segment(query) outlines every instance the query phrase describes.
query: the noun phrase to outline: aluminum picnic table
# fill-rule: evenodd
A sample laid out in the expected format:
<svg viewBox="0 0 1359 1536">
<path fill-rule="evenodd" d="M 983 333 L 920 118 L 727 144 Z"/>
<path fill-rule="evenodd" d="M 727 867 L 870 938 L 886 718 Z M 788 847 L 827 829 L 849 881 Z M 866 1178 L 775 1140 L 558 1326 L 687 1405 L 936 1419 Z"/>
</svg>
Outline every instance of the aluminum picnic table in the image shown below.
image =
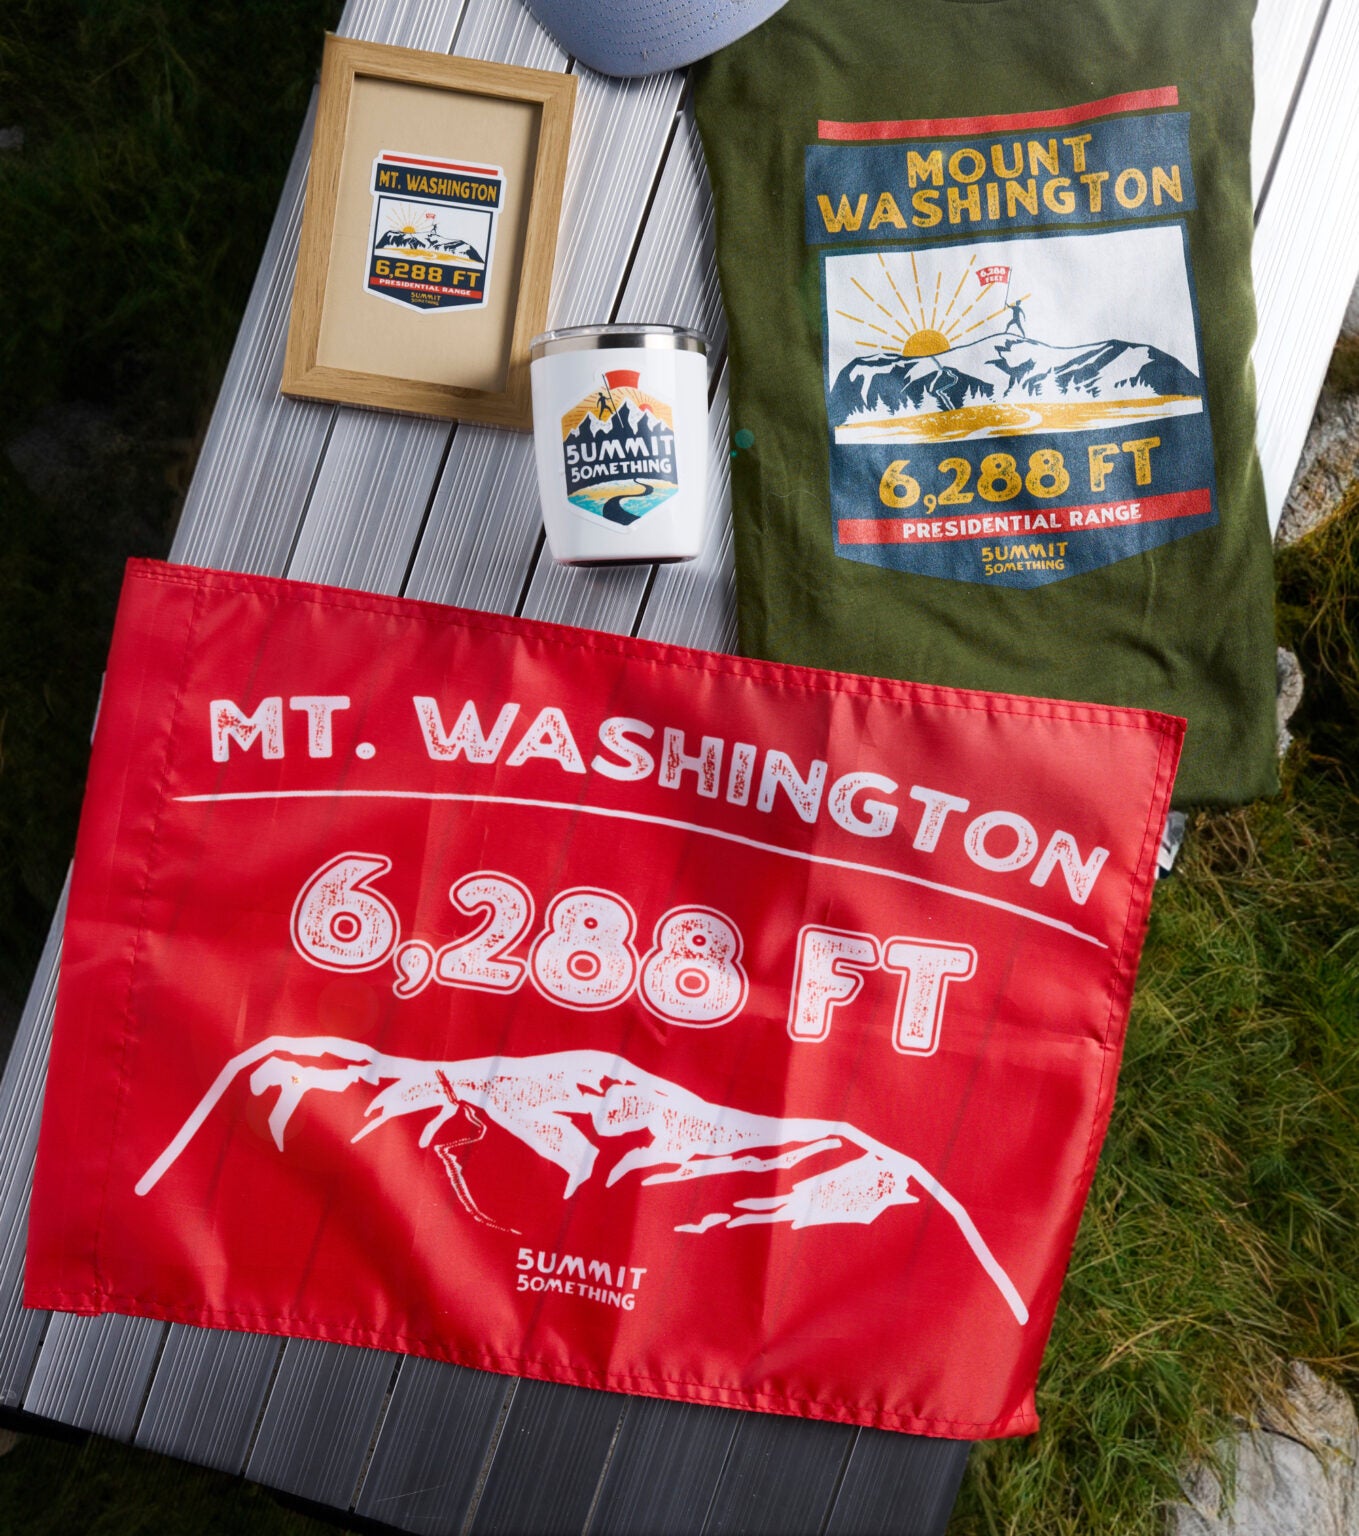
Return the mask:
<svg viewBox="0 0 1359 1536">
<path fill-rule="evenodd" d="M 524 1380 L 373 1350 L 110 1315 L 94 1318 L 24 1310 L 20 1299 L 28 1206 L 60 955 L 64 900 L 49 936 L 0 1086 L 0 1413 L 87 1430 L 241 1475 L 345 1516 L 419 1533 L 663 1533 L 934 1533 L 945 1527 L 966 1462 L 968 1444 Z M 735 649 L 729 498 L 725 327 L 715 270 L 712 208 L 683 72 L 622 82 L 576 67 L 515 0 L 350 0 L 338 30 L 359 38 L 580 75 L 548 324 L 660 320 L 702 329 L 710 338 L 711 533 L 693 564 L 589 569 L 555 566 L 542 540 L 531 441 L 528 435 L 287 399 L 278 394 L 313 121 L 305 123 L 170 554 L 177 561 L 367 589 L 721 650 Z M 1278 522 L 1359 262 L 1359 10 L 1355 0 L 1260 0 L 1255 25 L 1257 97 L 1253 150 L 1256 220 L 1258 438 L 1272 522 Z"/>
</svg>

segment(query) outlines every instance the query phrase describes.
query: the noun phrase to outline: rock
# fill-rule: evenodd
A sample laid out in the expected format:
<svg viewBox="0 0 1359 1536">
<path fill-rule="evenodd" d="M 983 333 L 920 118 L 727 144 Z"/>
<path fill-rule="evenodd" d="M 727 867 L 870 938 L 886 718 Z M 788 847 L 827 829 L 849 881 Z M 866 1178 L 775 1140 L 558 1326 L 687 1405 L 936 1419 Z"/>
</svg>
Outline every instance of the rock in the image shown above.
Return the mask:
<svg viewBox="0 0 1359 1536">
<path fill-rule="evenodd" d="M 1355 289 L 1348 306 L 1342 328 L 1280 522 L 1276 541 L 1282 545 L 1293 543 L 1329 519 L 1345 505 L 1352 505 L 1359 492 L 1359 286 Z"/>
<path fill-rule="evenodd" d="M 1187 820 L 1185 813 L 1177 811 L 1170 811 L 1164 824 L 1157 859 L 1157 879 L 1165 878 L 1172 872 L 1176 859 L 1183 845 L 1186 830 Z"/>
<path fill-rule="evenodd" d="M 1218 1475 L 1207 1467 L 1192 1468 L 1181 1481 L 1187 1502 L 1171 1507 L 1167 1524 L 1168 1536 L 1356 1536 L 1359 1531 L 1359 1421 L 1347 1394 L 1303 1365 L 1294 1363 L 1283 1409 L 1263 1411 L 1258 1425 L 1241 1433 L 1233 1444 L 1222 1447 L 1223 1462 L 1236 1461 L 1235 1495 L 1228 1504 Z"/>
<path fill-rule="evenodd" d="M 1331 518 L 1340 508 L 1359 479 L 1359 394 L 1340 391 L 1329 386 L 1323 388 L 1317 409 L 1275 538 L 1282 545 L 1292 544 Z"/>
<path fill-rule="evenodd" d="M 1302 700 L 1304 687 L 1302 670 L 1296 654 L 1279 646 L 1276 652 L 1276 673 L 1277 685 L 1276 716 L 1277 732 L 1276 745 L 1278 754 L 1282 759 L 1293 739 L 1287 726 Z"/>
</svg>

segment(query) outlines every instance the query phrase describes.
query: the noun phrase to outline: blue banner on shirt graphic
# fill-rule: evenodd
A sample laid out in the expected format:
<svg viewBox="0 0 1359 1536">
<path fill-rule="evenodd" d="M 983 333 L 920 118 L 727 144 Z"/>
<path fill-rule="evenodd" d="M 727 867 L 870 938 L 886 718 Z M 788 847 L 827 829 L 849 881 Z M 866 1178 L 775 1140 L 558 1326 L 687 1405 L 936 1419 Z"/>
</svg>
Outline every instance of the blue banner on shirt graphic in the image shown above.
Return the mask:
<svg viewBox="0 0 1359 1536">
<path fill-rule="evenodd" d="M 805 226 L 808 245 L 899 241 L 930 242 L 952 235 L 1066 225 L 1106 224 L 1180 214 L 1197 206 L 1189 150 L 1189 114 L 1174 112 L 1089 122 L 1052 132 L 1029 130 L 944 140 L 927 137 L 910 142 L 809 145 L 805 155 Z"/>
</svg>

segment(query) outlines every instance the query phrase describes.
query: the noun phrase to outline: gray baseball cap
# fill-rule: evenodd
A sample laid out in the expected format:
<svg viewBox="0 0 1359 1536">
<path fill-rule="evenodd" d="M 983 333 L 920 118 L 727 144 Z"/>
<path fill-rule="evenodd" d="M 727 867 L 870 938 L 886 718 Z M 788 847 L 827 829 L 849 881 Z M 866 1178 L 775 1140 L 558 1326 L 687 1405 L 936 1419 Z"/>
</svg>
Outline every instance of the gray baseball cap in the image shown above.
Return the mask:
<svg viewBox="0 0 1359 1536">
<path fill-rule="evenodd" d="M 786 0 L 526 0 L 529 10 L 566 51 L 594 70 L 614 76 L 639 76 L 679 68 L 711 54 L 746 34 L 779 10 Z"/>
</svg>

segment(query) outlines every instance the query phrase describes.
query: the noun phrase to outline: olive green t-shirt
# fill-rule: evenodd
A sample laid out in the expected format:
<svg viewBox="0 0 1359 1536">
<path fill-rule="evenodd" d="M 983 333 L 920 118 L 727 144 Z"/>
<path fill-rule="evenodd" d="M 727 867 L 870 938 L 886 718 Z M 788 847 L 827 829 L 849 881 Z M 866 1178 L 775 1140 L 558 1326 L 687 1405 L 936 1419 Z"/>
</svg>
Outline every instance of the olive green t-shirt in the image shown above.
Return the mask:
<svg viewBox="0 0 1359 1536">
<path fill-rule="evenodd" d="M 1189 719 L 1175 804 L 1233 804 L 1276 788 L 1271 548 L 1254 436 L 1251 145 L 1251 0 L 793 0 L 770 20 L 696 70 L 696 113 L 716 200 L 719 273 L 730 326 L 733 497 L 741 649 L 758 657 L 961 687 L 1155 708 Z"/>
</svg>

